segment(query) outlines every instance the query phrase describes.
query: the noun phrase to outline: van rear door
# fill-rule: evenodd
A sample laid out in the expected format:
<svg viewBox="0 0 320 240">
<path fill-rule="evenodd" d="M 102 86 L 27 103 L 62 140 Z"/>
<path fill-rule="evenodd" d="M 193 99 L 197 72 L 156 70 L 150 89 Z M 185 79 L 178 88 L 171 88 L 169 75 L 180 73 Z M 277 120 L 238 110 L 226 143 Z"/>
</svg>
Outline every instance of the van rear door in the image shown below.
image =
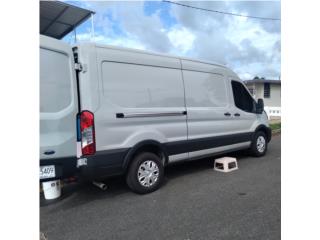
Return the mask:
<svg viewBox="0 0 320 240">
<path fill-rule="evenodd" d="M 44 36 L 40 36 L 40 165 L 46 165 L 51 164 L 55 165 L 55 160 L 60 163 L 61 169 L 55 170 L 62 174 L 62 165 L 69 164 L 64 162 L 73 159 L 72 167 L 76 161 L 76 117 L 78 110 L 76 75 L 74 67 L 74 60 L 71 46 L 61 41 Z"/>
</svg>

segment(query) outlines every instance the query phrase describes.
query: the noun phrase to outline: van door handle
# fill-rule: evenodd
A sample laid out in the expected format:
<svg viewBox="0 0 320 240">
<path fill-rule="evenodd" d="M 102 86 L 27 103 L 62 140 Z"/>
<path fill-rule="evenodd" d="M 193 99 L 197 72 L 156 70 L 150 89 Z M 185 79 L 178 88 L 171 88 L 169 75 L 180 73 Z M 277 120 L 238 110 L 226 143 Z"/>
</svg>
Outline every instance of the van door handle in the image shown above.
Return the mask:
<svg viewBox="0 0 320 240">
<path fill-rule="evenodd" d="M 223 114 L 226 116 L 230 116 L 232 115 L 228 112 Z"/>
<path fill-rule="evenodd" d="M 239 113 L 235 113 L 234 116 L 239 117 L 241 115 Z"/>
</svg>

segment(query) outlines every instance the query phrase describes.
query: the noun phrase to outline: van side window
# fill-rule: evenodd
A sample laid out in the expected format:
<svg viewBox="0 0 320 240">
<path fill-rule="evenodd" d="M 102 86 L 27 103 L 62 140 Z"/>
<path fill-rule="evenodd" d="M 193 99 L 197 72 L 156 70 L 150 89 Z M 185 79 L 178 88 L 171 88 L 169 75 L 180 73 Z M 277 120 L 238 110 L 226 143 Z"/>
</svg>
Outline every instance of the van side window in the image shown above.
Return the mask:
<svg viewBox="0 0 320 240">
<path fill-rule="evenodd" d="M 184 94 L 181 70 L 150 66 L 146 66 L 133 64 L 108 62 L 103 62 L 102 67 L 103 86 L 105 99 L 118 106 L 129 108 L 144 108 L 167 107 L 184 107 Z"/>
<path fill-rule="evenodd" d="M 183 70 L 183 74 L 184 78 L 186 93 L 186 101 L 187 107 L 226 107 L 228 103 L 226 84 L 223 75 L 210 73 L 191 71 L 187 70 Z"/>
<path fill-rule="evenodd" d="M 240 83 L 236 81 L 232 81 L 232 88 L 234 99 L 234 100 L 236 107 L 244 111 L 254 113 L 255 111 L 255 106 L 253 98 L 250 95 L 244 86 Z"/>
</svg>

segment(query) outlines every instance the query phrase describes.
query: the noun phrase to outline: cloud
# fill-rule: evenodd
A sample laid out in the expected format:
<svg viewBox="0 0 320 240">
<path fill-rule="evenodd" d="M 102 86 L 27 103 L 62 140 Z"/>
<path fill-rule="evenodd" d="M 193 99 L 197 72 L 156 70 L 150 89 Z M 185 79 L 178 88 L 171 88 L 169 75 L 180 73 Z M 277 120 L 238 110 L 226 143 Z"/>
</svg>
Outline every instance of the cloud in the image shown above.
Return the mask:
<svg viewBox="0 0 320 240">
<path fill-rule="evenodd" d="M 257 75 L 268 78 L 277 78 L 280 74 L 281 51 L 280 26 L 280 21 L 266 21 L 241 17 L 237 17 L 202 11 L 183 7 L 162 2 L 132 2 L 88 1 L 80 4 L 95 11 L 95 27 L 96 35 L 94 41 L 114 45 L 149 50 L 162 53 L 167 53 L 212 61 L 225 64 L 233 70 L 243 79 L 252 78 Z M 188 1 L 182 3 L 203 8 L 232 12 L 247 15 L 276 18 L 280 18 L 280 2 L 244 1 Z M 78 33 L 78 40 L 85 41 L 90 39 L 88 27 Z"/>
<path fill-rule="evenodd" d="M 185 54 L 193 48 L 193 44 L 196 38 L 196 36 L 191 32 L 187 29 L 182 27 L 183 28 L 174 28 L 168 31 L 167 34 L 168 37 L 170 41 L 174 48 L 175 48 L 176 52 L 180 53 Z"/>
<path fill-rule="evenodd" d="M 263 76 L 267 78 L 277 78 L 280 74 L 280 48 L 275 48 L 275 44 L 280 44 L 280 28 L 274 27 L 271 32 L 270 24 L 266 24 L 264 21 L 242 17 L 236 17 L 186 8 L 174 5 L 171 9 L 171 13 L 177 20 L 181 26 L 189 30 L 196 38 L 193 44 L 194 48 L 190 53 L 195 57 L 222 63 L 227 65 L 235 71 L 241 78 L 246 79 L 256 75 Z M 203 8 L 232 12 L 247 15 L 269 17 L 280 17 L 280 10 L 274 11 L 278 4 L 273 3 L 259 2 L 184 2 L 186 4 Z M 273 22 L 272 24 L 279 25 L 279 22 Z"/>
<path fill-rule="evenodd" d="M 251 16 L 256 16 L 272 18 L 277 18 L 275 19 L 281 18 L 281 14 L 280 1 L 235 1 L 229 5 L 231 10 L 238 11 L 242 11 Z M 254 20 L 255 19 L 251 20 L 255 22 L 258 24 L 266 31 L 272 33 L 279 33 L 280 31 L 280 21 L 268 21 Z"/>
<path fill-rule="evenodd" d="M 99 14 L 103 16 L 97 25 L 104 26 L 106 15 L 110 16 L 106 22 L 111 18 L 113 22 L 116 22 L 118 26 L 124 34 L 118 37 L 130 39 L 132 41 L 140 42 L 144 45 L 146 49 L 152 50 L 158 52 L 169 52 L 172 47 L 171 43 L 167 35 L 163 32 L 164 26 L 161 20 L 159 10 L 149 16 L 145 15 L 144 8 L 144 2 L 89 2 L 92 8 L 97 9 Z"/>
</svg>

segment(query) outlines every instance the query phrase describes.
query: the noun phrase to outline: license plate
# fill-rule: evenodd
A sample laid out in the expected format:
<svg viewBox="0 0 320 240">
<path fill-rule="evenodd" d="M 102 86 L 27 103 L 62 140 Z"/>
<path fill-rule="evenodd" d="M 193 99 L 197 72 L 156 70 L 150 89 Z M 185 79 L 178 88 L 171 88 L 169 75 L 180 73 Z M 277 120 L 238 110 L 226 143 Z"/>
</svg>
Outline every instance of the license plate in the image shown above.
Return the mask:
<svg viewBox="0 0 320 240">
<path fill-rule="evenodd" d="M 55 177 L 55 166 L 53 165 L 49 165 L 47 166 L 40 166 L 40 179 L 51 178 Z"/>
</svg>

